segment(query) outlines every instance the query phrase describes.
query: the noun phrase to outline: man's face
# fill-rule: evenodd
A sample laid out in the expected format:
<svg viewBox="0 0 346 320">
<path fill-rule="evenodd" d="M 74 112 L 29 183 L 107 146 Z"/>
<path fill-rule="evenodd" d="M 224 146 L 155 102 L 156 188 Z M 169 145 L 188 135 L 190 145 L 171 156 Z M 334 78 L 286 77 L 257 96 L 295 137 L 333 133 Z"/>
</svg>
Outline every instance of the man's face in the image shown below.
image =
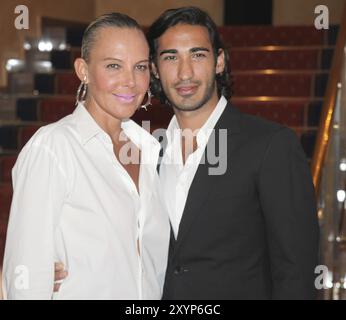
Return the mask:
<svg viewBox="0 0 346 320">
<path fill-rule="evenodd" d="M 207 28 L 193 25 L 180 24 L 168 29 L 157 41 L 157 50 L 156 69 L 154 66 L 154 72 L 160 80 L 164 91 L 168 99 L 175 108 L 182 111 L 188 111 L 197 110 L 209 102 L 216 104 L 218 100 L 215 78 L 216 73 L 221 73 L 224 69 L 224 53 L 220 52 L 215 66 L 215 59 Z"/>
</svg>

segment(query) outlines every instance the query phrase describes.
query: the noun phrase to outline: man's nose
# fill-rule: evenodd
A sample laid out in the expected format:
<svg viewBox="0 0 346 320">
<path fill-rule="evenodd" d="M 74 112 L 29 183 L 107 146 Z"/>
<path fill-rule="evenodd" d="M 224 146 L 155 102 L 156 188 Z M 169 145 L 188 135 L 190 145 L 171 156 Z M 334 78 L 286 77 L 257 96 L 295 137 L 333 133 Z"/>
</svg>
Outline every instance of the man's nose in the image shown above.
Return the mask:
<svg viewBox="0 0 346 320">
<path fill-rule="evenodd" d="M 182 60 L 181 60 L 179 65 L 178 76 L 181 80 L 189 80 L 189 79 L 193 78 L 193 68 L 192 63 L 190 60 L 186 59 Z"/>
</svg>

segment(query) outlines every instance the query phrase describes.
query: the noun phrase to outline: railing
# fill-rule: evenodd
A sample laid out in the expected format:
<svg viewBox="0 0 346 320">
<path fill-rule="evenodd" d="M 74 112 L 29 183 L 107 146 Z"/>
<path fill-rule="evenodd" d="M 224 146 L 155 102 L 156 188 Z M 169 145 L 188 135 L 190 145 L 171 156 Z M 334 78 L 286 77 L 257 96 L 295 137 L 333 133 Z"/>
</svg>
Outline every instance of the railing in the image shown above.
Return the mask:
<svg viewBox="0 0 346 320">
<path fill-rule="evenodd" d="M 318 199 L 318 211 L 321 230 L 321 263 L 327 267 L 325 276 L 322 284 L 324 289 L 323 294 L 320 298 L 337 300 L 342 299 L 346 299 L 346 223 L 345 219 L 346 207 L 346 6 L 345 6 L 334 55 L 331 73 L 329 79 L 322 113 L 321 120 L 312 166 L 312 173 Z"/>
<path fill-rule="evenodd" d="M 315 149 L 312 161 L 312 176 L 316 191 L 319 191 L 319 183 L 321 175 L 321 171 L 327 146 L 329 139 L 333 114 L 336 100 L 337 87 L 340 80 L 344 49 L 346 42 L 346 4 L 344 8 L 338 36 L 333 58 L 331 70 L 327 86 L 325 99 L 323 104 L 321 116 L 321 120 L 317 136 Z"/>
</svg>

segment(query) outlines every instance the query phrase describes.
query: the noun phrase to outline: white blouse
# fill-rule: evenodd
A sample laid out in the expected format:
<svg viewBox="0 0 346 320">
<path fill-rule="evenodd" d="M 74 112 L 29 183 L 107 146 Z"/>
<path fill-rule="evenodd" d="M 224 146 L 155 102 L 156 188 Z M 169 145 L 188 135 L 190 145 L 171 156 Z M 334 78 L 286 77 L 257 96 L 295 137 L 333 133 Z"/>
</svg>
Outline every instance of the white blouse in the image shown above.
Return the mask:
<svg viewBox="0 0 346 320">
<path fill-rule="evenodd" d="M 73 113 L 57 122 L 40 128 L 21 151 L 12 172 L 14 191 L 8 227 L 3 269 L 3 285 L 4 297 L 8 299 L 161 299 L 167 260 L 170 229 L 168 214 L 165 210 L 159 195 L 159 180 L 156 169 L 160 145 L 150 134 L 131 120 L 122 121 L 122 130 L 141 151 L 141 161 L 139 179 L 139 194 L 132 179 L 114 155 L 112 142 L 109 136 L 101 129 L 83 105 L 79 104 Z M 63 262 L 69 274 L 62 284 L 58 293 L 53 294 L 54 276 L 54 262 Z M 139 252 L 136 244 L 139 239 Z"/>
</svg>

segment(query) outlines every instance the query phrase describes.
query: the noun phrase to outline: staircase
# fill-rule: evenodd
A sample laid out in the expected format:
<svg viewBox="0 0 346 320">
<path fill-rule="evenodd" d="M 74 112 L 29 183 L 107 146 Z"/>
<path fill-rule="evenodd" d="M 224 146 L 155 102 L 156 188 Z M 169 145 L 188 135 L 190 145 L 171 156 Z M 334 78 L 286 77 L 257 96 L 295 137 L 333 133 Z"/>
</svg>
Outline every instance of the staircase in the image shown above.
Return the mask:
<svg viewBox="0 0 346 320">
<path fill-rule="evenodd" d="M 311 160 L 325 90 L 338 28 L 333 26 L 330 30 L 319 31 L 311 27 L 280 27 L 252 26 L 250 27 L 220 27 L 220 33 L 230 52 L 230 59 L 234 84 L 234 95 L 231 102 L 243 112 L 252 114 L 287 125 L 296 131 L 309 160 Z M 35 94 L 5 94 L 0 96 L 0 263 L 2 258 L 12 191 L 11 180 L 11 171 L 20 150 L 40 126 L 60 119 L 74 110 L 75 95 L 79 82 L 72 69 L 74 59 L 79 55 L 80 48 L 73 47 L 68 50 L 50 52 L 50 59 L 55 71 L 50 73 L 38 73 L 33 76 Z M 140 109 L 133 117 L 135 121 L 151 120 L 151 130 L 162 127 L 166 127 L 173 113 L 170 109 L 155 102 L 148 112 Z"/>
</svg>

